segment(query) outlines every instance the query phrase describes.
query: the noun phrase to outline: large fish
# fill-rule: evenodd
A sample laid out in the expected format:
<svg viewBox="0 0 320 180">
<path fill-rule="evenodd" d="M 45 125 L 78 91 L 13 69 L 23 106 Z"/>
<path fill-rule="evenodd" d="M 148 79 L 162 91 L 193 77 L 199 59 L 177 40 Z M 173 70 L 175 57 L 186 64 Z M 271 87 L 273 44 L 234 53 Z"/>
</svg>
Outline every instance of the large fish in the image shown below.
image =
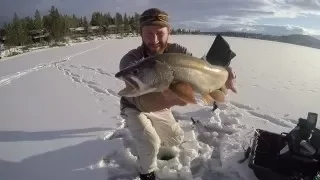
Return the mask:
<svg viewBox="0 0 320 180">
<path fill-rule="evenodd" d="M 126 82 L 126 87 L 118 92 L 119 96 L 134 97 L 146 94 L 152 92 L 161 92 L 167 89 L 170 89 L 182 99 L 189 103 L 197 103 L 196 96 L 197 94 L 202 96 L 202 100 L 209 104 L 214 100 L 220 102 L 224 101 L 224 94 L 221 90 L 225 90 L 224 86 L 228 78 L 228 71 L 222 66 L 213 65 L 202 59 L 196 57 L 178 53 L 166 53 L 157 55 L 146 58 L 136 64 L 122 70 L 115 74 L 115 77 L 120 79 Z"/>
</svg>

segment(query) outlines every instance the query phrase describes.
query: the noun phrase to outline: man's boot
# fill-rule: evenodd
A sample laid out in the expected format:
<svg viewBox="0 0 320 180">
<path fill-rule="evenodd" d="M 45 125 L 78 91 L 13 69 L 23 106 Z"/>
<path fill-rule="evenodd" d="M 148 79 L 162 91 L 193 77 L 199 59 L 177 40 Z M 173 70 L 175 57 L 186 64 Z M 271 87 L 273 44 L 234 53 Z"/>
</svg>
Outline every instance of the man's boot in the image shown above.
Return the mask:
<svg viewBox="0 0 320 180">
<path fill-rule="evenodd" d="M 140 179 L 143 180 L 156 180 L 155 175 L 155 173 L 153 172 L 146 174 L 140 174 Z"/>
</svg>

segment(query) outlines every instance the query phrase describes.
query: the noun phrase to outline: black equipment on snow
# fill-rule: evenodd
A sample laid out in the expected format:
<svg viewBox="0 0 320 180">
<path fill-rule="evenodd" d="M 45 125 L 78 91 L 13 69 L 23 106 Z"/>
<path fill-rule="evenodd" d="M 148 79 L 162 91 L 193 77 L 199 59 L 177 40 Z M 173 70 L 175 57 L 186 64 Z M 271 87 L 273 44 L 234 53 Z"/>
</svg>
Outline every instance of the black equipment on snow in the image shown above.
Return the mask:
<svg viewBox="0 0 320 180">
<path fill-rule="evenodd" d="M 316 128 L 318 114 L 309 112 L 307 119 L 299 118 L 299 121 L 296 127 L 288 133 L 284 133 L 278 134 L 260 129 L 256 129 L 249 153 L 246 154 L 249 159 L 248 165 L 254 172 L 257 178 L 261 180 L 273 179 L 278 180 L 291 180 L 295 179 L 304 180 L 311 180 L 316 179 L 317 174 L 320 173 L 320 130 Z"/>
<path fill-rule="evenodd" d="M 231 50 L 230 46 L 226 40 L 219 34 L 217 34 L 215 38 L 215 39 L 206 55 L 205 59 L 211 64 L 213 65 L 217 65 L 226 67 L 230 65 L 231 61 L 236 55 L 236 53 Z M 218 107 L 218 106 L 214 100 L 212 112 L 213 111 L 214 112 Z"/>
<path fill-rule="evenodd" d="M 217 34 L 214 41 L 206 55 L 206 59 L 210 64 L 222 66 L 226 67 L 230 65 L 231 60 L 236 56 L 236 53 L 231 50 L 230 46 L 226 40 L 219 34 Z"/>
</svg>

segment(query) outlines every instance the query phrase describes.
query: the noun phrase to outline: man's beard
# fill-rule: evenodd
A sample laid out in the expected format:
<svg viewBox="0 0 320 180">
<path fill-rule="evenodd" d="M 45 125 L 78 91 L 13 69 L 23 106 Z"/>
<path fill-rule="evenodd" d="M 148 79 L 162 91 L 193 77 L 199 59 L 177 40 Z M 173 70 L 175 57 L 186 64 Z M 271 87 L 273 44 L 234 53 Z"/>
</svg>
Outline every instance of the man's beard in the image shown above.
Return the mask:
<svg viewBox="0 0 320 180">
<path fill-rule="evenodd" d="M 153 55 L 158 54 L 162 54 L 165 50 L 167 47 L 168 41 L 166 41 L 162 43 L 160 42 L 157 44 L 158 46 L 156 50 L 155 49 L 151 49 L 148 45 L 143 42 L 143 46 L 144 46 L 148 54 Z"/>
</svg>

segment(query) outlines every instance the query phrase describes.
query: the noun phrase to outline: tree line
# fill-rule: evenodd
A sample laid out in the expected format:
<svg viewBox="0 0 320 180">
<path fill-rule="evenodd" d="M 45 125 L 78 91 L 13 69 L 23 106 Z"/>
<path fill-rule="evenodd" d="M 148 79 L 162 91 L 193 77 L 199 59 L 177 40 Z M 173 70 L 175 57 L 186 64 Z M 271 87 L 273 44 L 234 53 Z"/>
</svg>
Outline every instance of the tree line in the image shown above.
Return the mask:
<svg viewBox="0 0 320 180">
<path fill-rule="evenodd" d="M 34 14 L 34 16 L 20 17 L 15 12 L 11 21 L 11 22 L 5 24 L 0 30 L 0 39 L 8 46 L 22 46 L 31 44 L 35 42 L 34 37 L 43 35 L 46 42 L 53 41 L 62 41 L 67 36 L 77 35 L 78 32 L 73 31 L 70 29 L 75 28 L 82 27 L 83 29 L 79 36 L 85 36 L 93 33 L 90 29 L 90 27 L 100 27 L 94 31 L 94 34 L 99 35 L 105 35 L 109 33 L 108 29 L 109 25 L 113 25 L 114 27 L 119 29 L 116 33 L 138 33 L 138 25 L 140 14 L 136 13 L 129 15 L 126 13 L 122 14 L 118 12 L 112 16 L 109 12 L 105 13 L 99 12 L 93 12 L 90 20 L 85 16 L 77 17 L 75 14 L 71 15 L 66 15 L 59 12 L 58 8 L 51 6 L 51 8 L 46 15 L 41 15 L 38 9 Z M 173 29 L 172 34 L 192 34 L 199 33 L 199 31 L 192 31 L 178 28 L 180 29 Z"/>
<path fill-rule="evenodd" d="M 123 28 L 121 30 L 128 33 L 137 31 L 137 26 L 140 15 L 141 14 L 135 13 L 132 15 L 122 14 L 118 12 L 112 16 L 109 12 L 105 13 L 99 12 L 93 12 L 90 20 L 88 20 L 86 16 L 82 16 L 78 17 L 75 15 L 65 15 L 60 13 L 58 9 L 54 6 L 52 6 L 47 15 L 42 15 L 40 13 L 38 9 L 36 11 L 33 17 L 28 16 L 22 18 L 17 15 L 17 13 L 14 13 L 12 21 L 8 23 L 5 23 L 0 31 L 0 37 L 5 37 L 4 44 L 7 45 L 25 45 L 33 43 L 33 39 L 32 38 L 34 34 L 41 34 L 48 33 L 49 35 L 48 39 L 57 41 L 62 40 L 66 36 L 71 35 L 75 32 L 70 31 L 70 28 L 84 27 L 84 34 L 89 33 L 89 27 L 94 26 L 99 26 L 99 34 L 107 33 L 106 28 L 110 25 L 114 25 L 117 27 L 121 26 Z"/>
<path fill-rule="evenodd" d="M 183 28 L 180 28 L 176 29 L 172 29 L 172 34 L 199 34 L 202 32 L 199 30 L 192 30 L 188 29 L 188 30 Z"/>
</svg>

